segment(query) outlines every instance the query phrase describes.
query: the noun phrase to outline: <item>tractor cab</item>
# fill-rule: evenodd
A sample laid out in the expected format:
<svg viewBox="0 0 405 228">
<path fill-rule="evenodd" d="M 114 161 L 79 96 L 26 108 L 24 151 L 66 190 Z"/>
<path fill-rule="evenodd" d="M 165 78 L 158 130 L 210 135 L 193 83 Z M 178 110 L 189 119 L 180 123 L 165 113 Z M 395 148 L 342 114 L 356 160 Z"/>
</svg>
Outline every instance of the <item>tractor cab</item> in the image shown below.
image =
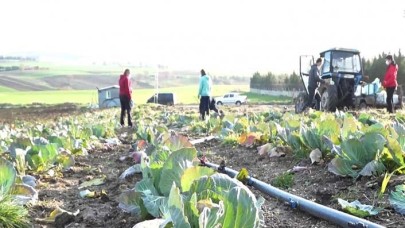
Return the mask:
<svg viewBox="0 0 405 228">
<path fill-rule="evenodd" d="M 362 79 L 362 67 L 360 54 L 359 50 L 339 48 L 333 48 L 320 53 L 320 56 L 323 60 L 320 72 L 320 77 L 325 80 L 326 83 L 319 85 L 313 100 L 313 108 L 325 111 L 334 111 L 338 108 L 350 108 L 354 106 L 355 93 L 355 89 Z M 296 111 L 299 112 L 302 105 L 297 103 L 307 99 L 308 93 L 308 88 L 309 70 L 312 64 L 314 64 L 314 57 L 306 55 L 304 56 L 300 56 L 300 73 L 303 84 L 305 88 L 305 93 L 299 96 L 296 102 Z"/>
<path fill-rule="evenodd" d="M 359 83 L 362 77 L 362 67 L 360 55 L 359 51 L 352 49 L 335 48 L 320 53 L 320 56 L 323 60 L 323 64 L 321 70 L 321 79 L 328 79 L 332 78 L 334 82 L 338 83 L 340 78 L 351 79 L 355 79 L 356 85 Z"/>
</svg>

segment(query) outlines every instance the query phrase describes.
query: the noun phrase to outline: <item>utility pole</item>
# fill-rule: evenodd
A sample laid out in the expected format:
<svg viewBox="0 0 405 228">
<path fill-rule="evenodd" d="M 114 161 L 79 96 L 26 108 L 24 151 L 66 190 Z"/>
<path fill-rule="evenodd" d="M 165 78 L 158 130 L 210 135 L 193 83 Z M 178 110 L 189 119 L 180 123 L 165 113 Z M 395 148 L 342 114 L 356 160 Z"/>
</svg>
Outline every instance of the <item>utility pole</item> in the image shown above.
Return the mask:
<svg viewBox="0 0 405 228">
<path fill-rule="evenodd" d="M 158 99 L 159 87 L 159 67 L 155 73 L 155 100 L 154 98 L 155 103 L 158 103 Z"/>
</svg>

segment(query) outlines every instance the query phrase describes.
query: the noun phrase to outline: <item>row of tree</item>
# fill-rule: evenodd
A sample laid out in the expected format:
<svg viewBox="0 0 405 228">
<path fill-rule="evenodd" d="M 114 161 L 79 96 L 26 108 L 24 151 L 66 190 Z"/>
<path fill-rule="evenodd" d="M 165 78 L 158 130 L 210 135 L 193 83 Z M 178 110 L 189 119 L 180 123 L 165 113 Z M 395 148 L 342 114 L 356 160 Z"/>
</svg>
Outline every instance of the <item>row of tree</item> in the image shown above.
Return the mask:
<svg viewBox="0 0 405 228">
<path fill-rule="evenodd" d="M 303 89 L 303 87 L 301 79 L 299 75 L 298 75 L 294 72 L 290 75 L 276 75 L 270 72 L 269 71 L 266 75 L 262 75 L 258 72 L 257 72 L 253 74 L 252 78 L 250 78 L 250 88 L 266 90 L 298 90 Z"/>
<path fill-rule="evenodd" d="M 0 71 L 15 71 L 20 70 L 20 67 L 18 66 L 0 66 Z"/>
<path fill-rule="evenodd" d="M 294 72 L 290 75 L 276 75 L 270 72 L 262 76 L 259 72 L 255 72 L 250 79 L 250 88 L 260 89 L 267 90 L 291 90 L 295 89 L 298 90 L 303 89 L 302 81 L 299 75 Z M 363 67 L 363 75 L 368 77 L 368 79 L 364 78 L 362 79 L 370 83 L 378 78 L 382 81 L 384 77 L 387 67 L 386 62 L 385 64 L 387 53 L 382 53 L 372 59 L 362 59 Z M 405 57 L 399 49 L 397 54 L 392 54 L 396 63 L 399 67 L 397 77 L 398 84 L 405 85 Z"/>
<path fill-rule="evenodd" d="M 37 58 L 35 57 L 30 57 L 14 56 L 6 56 L 0 55 L 0 60 L 12 60 L 17 61 L 15 60 L 20 61 L 37 61 Z"/>
</svg>

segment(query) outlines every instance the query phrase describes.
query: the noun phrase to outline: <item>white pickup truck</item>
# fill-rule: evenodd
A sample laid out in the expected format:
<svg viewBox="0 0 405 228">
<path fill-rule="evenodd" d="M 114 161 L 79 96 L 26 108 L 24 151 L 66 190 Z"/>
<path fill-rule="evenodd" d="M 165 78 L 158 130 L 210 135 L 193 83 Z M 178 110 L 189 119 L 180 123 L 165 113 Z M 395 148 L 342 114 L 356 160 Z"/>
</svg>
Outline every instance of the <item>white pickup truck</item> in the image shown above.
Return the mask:
<svg viewBox="0 0 405 228">
<path fill-rule="evenodd" d="M 240 95 L 239 93 L 228 93 L 221 97 L 216 97 L 215 100 L 217 105 L 232 104 L 239 105 L 248 103 L 247 102 L 247 96 Z"/>
</svg>

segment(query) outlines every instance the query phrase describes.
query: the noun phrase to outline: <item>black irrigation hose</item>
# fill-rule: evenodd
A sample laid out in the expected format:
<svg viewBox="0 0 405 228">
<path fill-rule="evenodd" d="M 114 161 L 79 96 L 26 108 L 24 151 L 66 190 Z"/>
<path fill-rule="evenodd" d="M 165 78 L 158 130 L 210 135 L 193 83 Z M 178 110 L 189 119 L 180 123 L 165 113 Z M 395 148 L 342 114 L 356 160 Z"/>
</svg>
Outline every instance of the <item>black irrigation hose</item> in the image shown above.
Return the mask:
<svg viewBox="0 0 405 228">
<path fill-rule="evenodd" d="M 300 197 L 286 192 L 272 186 L 266 183 L 251 177 L 249 177 L 248 185 L 253 187 L 270 196 L 284 201 L 289 203 L 292 208 L 297 208 L 314 216 L 328 221 L 332 223 L 336 224 L 342 227 L 371 228 L 376 228 L 385 227 L 375 223 L 348 214 L 310 201 Z M 206 166 L 218 170 L 218 169 L 232 178 L 238 174 L 238 172 L 223 166 L 221 166 L 201 160 L 201 163 Z"/>
</svg>

